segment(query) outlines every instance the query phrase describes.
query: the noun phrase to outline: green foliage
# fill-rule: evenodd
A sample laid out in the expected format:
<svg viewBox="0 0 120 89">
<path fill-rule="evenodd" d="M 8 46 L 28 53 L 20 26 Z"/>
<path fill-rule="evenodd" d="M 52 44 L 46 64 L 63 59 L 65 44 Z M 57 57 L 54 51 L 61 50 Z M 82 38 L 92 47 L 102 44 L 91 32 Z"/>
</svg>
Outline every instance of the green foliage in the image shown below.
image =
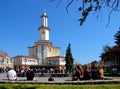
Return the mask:
<svg viewBox="0 0 120 89">
<path fill-rule="evenodd" d="M 0 89 L 37 89 L 37 86 L 33 86 L 32 84 L 2 84 L 1 86 L 0 84 Z"/>
<path fill-rule="evenodd" d="M 115 37 L 114 40 L 115 38 L 115 42 L 119 47 L 120 45 L 120 27 L 118 32 L 117 30 L 117 33 L 113 36 Z"/>
<path fill-rule="evenodd" d="M 102 53 L 101 58 L 104 63 L 112 63 L 112 65 L 120 65 L 120 46 L 114 46 L 110 48 L 109 49 L 109 50 L 104 53 Z"/>
<path fill-rule="evenodd" d="M 66 68 L 66 71 L 68 71 L 73 69 L 73 66 L 74 58 L 72 57 L 71 48 L 70 42 L 67 48 L 65 57 L 66 65 L 65 63 Z"/>
<path fill-rule="evenodd" d="M 101 84 L 97 85 L 99 84 L 92 85 L 86 84 L 88 85 L 69 85 L 65 84 L 64 86 L 64 84 L 60 85 L 54 84 L 50 85 L 52 84 L 48 85 L 41 84 L 37 85 L 39 84 L 0 84 L 0 89 L 120 89 L 120 84 Z M 21 88 L 18 88 L 19 87 Z"/>
<path fill-rule="evenodd" d="M 106 46 L 104 47 L 103 52 L 100 57 L 101 57 L 102 61 L 102 62 L 106 64 L 107 63 L 112 63 L 110 64 L 119 66 L 120 64 L 120 28 L 119 31 L 116 33 L 114 37 L 115 37 L 115 42 L 117 45 L 112 47 Z"/>
</svg>

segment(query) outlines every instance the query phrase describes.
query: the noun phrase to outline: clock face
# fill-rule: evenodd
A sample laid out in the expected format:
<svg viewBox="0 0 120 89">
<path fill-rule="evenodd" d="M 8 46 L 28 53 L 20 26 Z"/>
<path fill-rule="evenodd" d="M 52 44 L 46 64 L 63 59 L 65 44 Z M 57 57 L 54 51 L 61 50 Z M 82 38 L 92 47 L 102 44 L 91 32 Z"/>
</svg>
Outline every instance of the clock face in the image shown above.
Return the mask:
<svg viewBox="0 0 120 89">
<path fill-rule="evenodd" d="M 42 31 L 42 34 L 45 34 L 45 31 Z"/>
</svg>

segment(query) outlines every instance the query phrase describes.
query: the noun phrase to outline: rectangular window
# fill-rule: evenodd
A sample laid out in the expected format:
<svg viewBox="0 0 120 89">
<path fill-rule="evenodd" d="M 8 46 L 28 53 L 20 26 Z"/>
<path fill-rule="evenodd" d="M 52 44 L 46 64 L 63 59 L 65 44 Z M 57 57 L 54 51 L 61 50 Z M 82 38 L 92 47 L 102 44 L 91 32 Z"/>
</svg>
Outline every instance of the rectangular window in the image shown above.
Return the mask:
<svg viewBox="0 0 120 89">
<path fill-rule="evenodd" d="M 51 53 L 51 48 L 49 48 L 49 52 Z"/>
<path fill-rule="evenodd" d="M 36 49 L 36 54 L 37 52 L 37 47 Z"/>
</svg>

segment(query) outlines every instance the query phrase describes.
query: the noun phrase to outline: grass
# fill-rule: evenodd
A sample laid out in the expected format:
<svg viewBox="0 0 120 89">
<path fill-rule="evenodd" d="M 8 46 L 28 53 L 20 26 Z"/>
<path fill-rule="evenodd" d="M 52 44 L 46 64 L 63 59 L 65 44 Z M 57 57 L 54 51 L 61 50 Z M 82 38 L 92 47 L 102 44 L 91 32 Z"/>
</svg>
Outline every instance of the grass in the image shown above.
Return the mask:
<svg viewBox="0 0 120 89">
<path fill-rule="evenodd" d="M 99 84 L 91 85 L 61 85 L 53 84 L 51 85 L 47 84 L 49 85 L 41 84 L 0 84 L 0 89 L 120 89 L 120 84 L 101 84 L 97 85 Z"/>
</svg>

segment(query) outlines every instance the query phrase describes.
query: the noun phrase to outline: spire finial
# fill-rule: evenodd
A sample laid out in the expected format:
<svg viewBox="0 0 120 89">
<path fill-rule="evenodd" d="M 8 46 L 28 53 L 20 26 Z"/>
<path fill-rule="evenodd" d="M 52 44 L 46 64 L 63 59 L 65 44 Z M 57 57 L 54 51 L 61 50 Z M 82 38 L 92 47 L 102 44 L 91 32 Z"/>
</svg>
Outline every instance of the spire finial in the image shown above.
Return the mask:
<svg viewBox="0 0 120 89">
<path fill-rule="evenodd" d="M 44 9 L 43 15 L 46 16 L 46 11 Z"/>
</svg>

